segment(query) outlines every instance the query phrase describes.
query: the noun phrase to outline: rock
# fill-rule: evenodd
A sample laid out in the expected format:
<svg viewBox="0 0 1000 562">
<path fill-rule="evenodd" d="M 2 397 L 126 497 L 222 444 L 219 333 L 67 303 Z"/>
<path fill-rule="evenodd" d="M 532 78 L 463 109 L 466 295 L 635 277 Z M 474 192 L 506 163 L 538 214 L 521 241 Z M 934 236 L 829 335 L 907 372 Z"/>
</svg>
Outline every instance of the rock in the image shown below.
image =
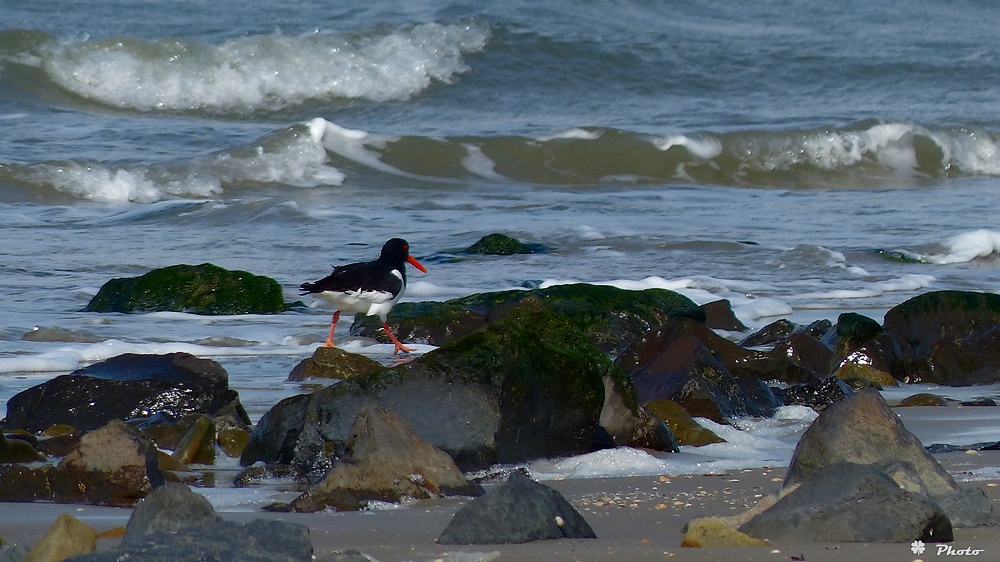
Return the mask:
<svg viewBox="0 0 1000 562">
<path fill-rule="evenodd" d="M 688 523 L 681 545 L 683 547 L 705 548 L 728 547 L 770 546 L 768 542 L 752 537 L 733 528 L 720 518 L 714 517 L 695 518 Z"/>
<path fill-rule="evenodd" d="M 741 531 L 751 536 L 777 543 L 799 542 L 806 540 L 829 542 L 896 542 L 907 543 L 917 540 L 928 542 L 949 542 L 953 540 L 952 525 L 946 514 L 926 496 L 916 492 L 905 490 L 875 465 L 840 462 L 825 467 L 793 491 L 740 527 Z"/>
<path fill-rule="evenodd" d="M 766 416 L 764 412 L 747 396 L 716 354 L 705 345 L 701 338 L 705 337 L 703 325 L 688 319 L 677 319 L 668 322 L 659 328 L 644 335 L 621 354 L 616 361 L 633 379 L 640 404 L 662 399 L 675 401 L 693 416 L 708 418 L 720 423 L 746 416 Z"/>
<path fill-rule="evenodd" d="M 678 404 L 671 400 L 654 400 L 645 404 L 645 408 L 657 417 L 667 423 L 676 439 L 678 445 L 702 446 L 708 444 L 724 442 L 724 440 L 708 429 L 701 426 Z"/>
<path fill-rule="evenodd" d="M 604 399 L 599 420 L 599 429 L 604 431 L 611 438 L 608 446 L 627 446 L 673 452 L 679 451 L 672 429 L 662 421 L 638 404 L 635 389 L 620 377 L 604 375 Z"/>
<path fill-rule="evenodd" d="M 889 373 L 883 370 L 878 369 L 870 364 L 862 364 L 845 361 L 834 374 L 836 376 L 856 390 L 874 385 L 878 388 L 898 386 L 898 381 Z"/>
<path fill-rule="evenodd" d="M 699 306 L 705 312 L 705 323 L 709 328 L 722 330 L 744 332 L 749 329 L 734 314 L 731 307 L 731 302 L 727 299 L 722 299 Z"/>
<path fill-rule="evenodd" d="M 502 255 L 544 253 L 550 251 L 546 246 L 539 244 L 525 244 L 514 238 L 500 233 L 494 233 L 485 236 L 471 246 L 465 249 L 462 253 L 469 254 Z"/>
<path fill-rule="evenodd" d="M 358 550 L 351 549 L 349 550 L 331 552 L 316 558 L 316 562 L 378 562 L 377 559 Z M 435 560 L 441 560 L 445 562 L 444 557 Z"/>
<path fill-rule="evenodd" d="M 807 405 L 817 411 L 821 411 L 846 397 L 854 394 L 854 390 L 837 376 L 832 376 L 815 382 L 793 385 L 786 388 L 772 388 L 776 396 L 786 405 Z"/>
<path fill-rule="evenodd" d="M 764 327 L 758 331 L 748 336 L 739 342 L 740 347 L 760 347 L 774 344 L 786 338 L 794 332 L 797 327 L 791 322 L 784 319 L 780 319 Z"/>
<path fill-rule="evenodd" d="M 25 440 L 15 438 L 10 440 L 0 431 L 0 463 L 25 463 L 42 460 L 45 460 L 45 455 L 39 453 L 31 443 Z"/>
<path fill-rule="evenodd" d="M 115 420 L 100 429 L 81 436 L 79 447 L 65 456 L 54 471 L 50 474 L 49 481 L 55 501 L 67 503 L 86 503 L 98 505 L 131 506 L 155 487 L 163 484 L 164 480 L 158 464 L 154 445 L 120 421 Z"/>
<path fill-rule="evenodd" d="M 57 424 L 68 424 L 82 431 L 90 431 L 103 426 L 112 420 L 126 420 L 148 417 L 162 411 L 176 420 L 191 412 L 213 415 L 232 403 L 249 424 L 249 418 L 238 402 L 238 393 L 228 387 L 228 374 L 219 363 L 183 353 L 173 353 L 164 355 L 124 354 L 53 379 L 20 392 L 8 401 L 4 427 L 37 433 Z"/>
<path fill-rule="evenodd" d="M 673 291 L 658 289 L 631 291 L 608 286 L 584 284 L 568 284 L 533 290 L 515 290 L 476 294 L 442 303 L 398 303 L 388 317 L 390 326 L 401 340 L 440 346 L 470 334 L 487 323 L 500 320 L 523 299 L 534 298 L 584 332 L 589 342 L 603 352 L 616 355 L 649 330 L 675 317 L 689 317 L 704 322 L 704 312 L 688 298 Z M 378 338 L 381 324 L 377 317 L 358 315 L 351 329 L 353 335 Z"/>
<path fill-rule="evenodd" d="M 935 291 L 914 297 L 886 312 L 884 328 L 900 346 L 903 376 L 908 377 L 908 382 L 931 382 L 950 385 L 1000 381 L 1000 346 L 992 344 L 993 336 L 988 335 L 1000 322 L 1000 294 L 957 291 Z"/>
<path fill-rule="evenodd" d="M 291 502 L 290 509 L 300 512 L 315 512 L 329 507 L 340 511 L 363 509 L 371 500 L 397 503 L 406 498 L 423 499 L 456 495 L 477 496 L 483 492 L 478 485 L 470 484 L 448 454 L 420 440 L 405 420 L 395 413 L 383 408 L 369 407 L 360 412 L 352 427 L 346 445 L 351 452 L 350 460 L 335 465 L 321 481 Z"/>
<path fill-rule="evenodd" d="M 312 562 L 312 549 L 308 527 L 285 522 L 256 519 L 244 525 L 219 518 L 209 502 L 182 484 L 167 484 L 152 492 L 134 509 L 121 544 L 114 548 L 99 551 L 74 559 L 74 562 L 113 562 L 132 559 L 137 562 L 201 562 L 207 560 L 241 560 L 257 562 Z"/>
<path fill-rule="evenodd" d="M 928 393 L 919 393 L 907 397 L 901 400 L 897 407 L 930 406 L 943 406 L 947 405 L 947 401 L 943 397 Z"/>
<path fill-rule="evenodd" d="M 195 419 L 190 428 L 173 452 L 172 457 L 183 464 L 197 463 L 202 464 L 215 464 L 216 427 L 213 419 L 201 413 Z"/>
<path fill-rule="evenodd" d="M 877 391 L 867 388 L 835 403 L 821 413 L 800 439 L 786 474 L 785 486 L 807 481 L 825 468 L 841 462 L 868 464 L 886 461 L 905 461 L 911 463 L 933 499 L 948 496 L 959 489 L 954 480 L 924 448 L 916 437 L 905 428 Z"/>
<path fill-rule="evenodd" d="M 519 473 L 513 473 L 507 483 L 490 490 L 483 496 L 470 502 L 459 509 L 438 540 L 438 544 L 519 544 L 539 540 L 570 538 L 597 538 L 592 529 L 579 512 L 558 492 Z"/>
<path fill-rule="evenodd" d="M 937 502 L 950 519 L 954 528 L 962 528 L 988 526 L 1000 526 L 1000 509 L 988 498 L 983 490 L 978 488 L 962 489 L 950 495 L 938 498 Z"/>
<path fill-rule="evenodd" d="M 88 554 L 96 549 L 97 541 L 97 535 L 94 529 L 66 513 L 58 516 L 54 523 L 48 528 L 24 559 L 24 562 L 59 562 L 74 556 Z"/>
<path fill-rule="evenodd" d="M 250 432 L 240 429 L 231 428 L 217 431 L 217 441 L 224 454 L 228 457 L 233 458 L 240 458 L 250 438 Z"/>
<path fill-rule="evenodd" d="M 230 271 L 208 263 L 196 266 L 178 265 L 157 269 L 138 277 L 113 279 L 104 284 L 96 296 L 92 299 L 84 310 L 88 312 L 116 312 L 131 313 L 138 312 L 171 311 L 208 315 L 252 314 L 276 314 L 287 310 L 283 297 L 283 291 L 279 283 L 273 279 L 241 271 Z"/>
<path fill-rule="evenodd" d="M 367 406 L 377 404 L 397 412 L 411 423 L 415 433 L 423 440 L 449 453 L 463 470 L 481 469 L 498 462 L 522 462 L 538 458 L 579 454 L 591 451 L 605 398 L 604 376 L 611 376 L 627 389 L 631 381 L 603 354 L 587 343 L 582 334 L 536 299 L 527 299 L 487 328 L 406 363 L 372 373 L 348 379 L 315 392 L 284 399 L 258 422 L 240 462 L 246 466 L 256 461 L 294 463 L 311 473 L 322 466 L 333 443 L 345 441 L 356 416 Z"/>
<path fill-rule="evenodd" d="M 830 365 L 834 354 L 831 350 L 815 338 L 806 334 L 795 333 L 776 343 L 774 349 L 767 355 L 777 364 L 787 361 L 797 368 L 786 368 L 783 375 L 779 374 L 778 379 L 789 383 L 812 382 L 824 378 L 830 374 Z"/>
<path fill-rule="evenodd" d="M 288 378 L 289 381 L 302 381 L 308 379 L 345 379 L 355 376 L 381 370 L 384 366 L 379 362 L 362 355 L 348 352 L 336 347 L 318 347 L 311 358 L 304 359 L 293 369 Z"/>
</svg>

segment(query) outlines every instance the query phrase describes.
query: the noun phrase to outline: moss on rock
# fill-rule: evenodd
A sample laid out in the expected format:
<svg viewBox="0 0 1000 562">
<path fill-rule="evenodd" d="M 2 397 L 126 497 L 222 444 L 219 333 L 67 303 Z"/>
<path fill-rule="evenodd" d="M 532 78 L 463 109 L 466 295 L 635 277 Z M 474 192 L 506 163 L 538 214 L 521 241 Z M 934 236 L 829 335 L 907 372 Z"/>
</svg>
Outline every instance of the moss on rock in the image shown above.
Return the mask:
<svg viewBox="0 0 1000 562">
<path fill-rule="evenodd" d="M 113 279 L 104 284 L 97 295 L 93 298 L 84 310 L 88 312 L 121 312 L 126 313 L 164 311 L 172 311 L 208 315 L 253 314 L 269 314 L 282 312 L 286 310 L 281 286 L 273 279 L 237 270 L 227 270 L 209 263 L 194 266 L 182 264 L 156 269 L 138 277 Z"/>
<path fill-rule="evenodd" d="M 465 249 L 463 253 L 470 254 L 499 255 L 529 254 L 549 252 L 549 250 L 546 246 L 539 244 L 526 244 L 512 237 L 499 233 L 494 233 L 483 237 L 473 245 Z"/>
</svg>

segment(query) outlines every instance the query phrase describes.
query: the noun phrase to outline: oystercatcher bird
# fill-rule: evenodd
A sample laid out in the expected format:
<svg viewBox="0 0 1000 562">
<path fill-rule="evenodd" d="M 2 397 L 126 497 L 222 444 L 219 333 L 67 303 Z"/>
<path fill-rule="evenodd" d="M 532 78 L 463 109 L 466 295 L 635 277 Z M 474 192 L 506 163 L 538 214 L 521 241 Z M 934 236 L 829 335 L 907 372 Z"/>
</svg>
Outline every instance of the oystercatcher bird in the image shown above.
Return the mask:
<svg viewBox="0 0 1000 562">
<path fill-rule="evenodd" d="M 314 294 L 330 302 L 336 309 L 333 315 L 329 334 L 324 346 L 332 348 L 335 328 L 341 313 L 376 315 L 382 320 L 383 329 L 395 346 L 394 355 L 400 351 L 411 352 L 415 350 L 403 345 L 392 333 L 387 323 L 387 314 L 401 297 L 406 287 L 406 276 L 405 263 L 409 263 L 422 272 L 428 272 L 409 252 L 409 244 L 404 239 L 392 238 L 385 243 L 377 260 L 336 266 L 329 276 L 312 283 L 306 282 L 301 285 L 301 295 Z"/>
</svg>

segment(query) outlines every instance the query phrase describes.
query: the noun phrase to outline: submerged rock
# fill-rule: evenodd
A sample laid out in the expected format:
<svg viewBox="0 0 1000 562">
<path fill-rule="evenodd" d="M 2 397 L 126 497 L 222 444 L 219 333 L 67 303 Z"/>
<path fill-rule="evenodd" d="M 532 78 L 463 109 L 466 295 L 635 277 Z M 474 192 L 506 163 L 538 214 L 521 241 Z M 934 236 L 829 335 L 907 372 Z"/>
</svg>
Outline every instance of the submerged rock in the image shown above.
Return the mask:
<svg viewBox="0 0 1000 562">
<path fill-rule="evenodd" d="M 471 246 L 465 249 L 463 253 L 469 254 L 502 255 L 544 253 L 550 251 L 547 247 L 541 244 L 526 244 L 512 237 L 499 233 L 494 233 L 485 236 Z"/>
<path fill-rule="evenodd" d="M 113 279 L 105 283 L 83 311 L 90 312 L 116 312 L 131 313 L 138 312 L 171 311 L 210 315 L 251 314 L 274 314 L 286 311 L 281 285 L 273 279 L 252 274 L 245 271 L 230 271 L 208 263 L 196 266 L 178 265 L 157 269 L 138 277 Z"/>
<path fill-rule="evenodd" d="M 370 407 L 360 412 L 352 427 L 345 445 L 350 451 L 350 458 L 333 466 L 321 481 L 291 502 L 289 509 L 300 512 L 315 512 L 329 507 L 340 511 L 362 509 L 371 501 L 399 502 L 405 498 L 422 499 L 455 495 L 478 496 L 483 492 L 478 485 L 470 484 L 448 454 L 420 440 L 406 421 L 397 414 L 383 408 Z"/>
<path fill-rule="evenodd" d="M 192 412 L 214 415 L 230 405 L 247 424 L 251 421 L 238 401 L 238 393 L 228 387 L 228 374 L 218 362 L 198 358 L 186 353 L 174 353 L 163 355 L 124 354 L 55 378 L 21 392 L 7 402 L 7 416 L 2 423 L 7 429 L 24 429 L 35 434 L 57 424 L 66 424 L 83 431 L 94 430 L 115 419 L 124 420 L 152 416 L 161 411 L 175 419 Z"/>
<path fill-rule="evenodd" d="M 507 483 L 490 490 L 483 496 L 470 502 L 458 510 L 438 540 L 438 544 L 459 545 L 482 544 L 518 544 L 540 540 L 570 538 L 597 538 L 592 529 L 580 513 L 558 492 L 519 473 L 513 473 Z"/>
</svg>

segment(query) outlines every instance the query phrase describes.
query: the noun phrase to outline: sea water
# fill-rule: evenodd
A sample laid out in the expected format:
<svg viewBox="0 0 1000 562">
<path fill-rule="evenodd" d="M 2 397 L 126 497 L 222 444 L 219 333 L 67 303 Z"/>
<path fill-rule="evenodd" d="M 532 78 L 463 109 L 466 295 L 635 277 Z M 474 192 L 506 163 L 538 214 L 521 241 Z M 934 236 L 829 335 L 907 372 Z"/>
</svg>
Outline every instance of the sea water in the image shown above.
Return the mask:
<svg viewBox="0 0 1000 562">
<path fill-rule="evenodd" d="M 675 290 L 702 304 L 725 297 L 743 322 L 755 329 L 781 317 L 804 323 L 854 310 L 880 321 L 888 308 L 930 290 L 1000 291 L 1000 115 L 999 7 L 978 3 L 760 1 L 749 5 L 720 2 L 425 2 L 317 3 L 253 0 L 224 7 L 195 2 L 4 2 L 0 27 L 0 402 L 37 383 L 117 354 L 184 351 L 220 361 L 255 421 L 281 398 L 309 390 L 284 379 L 324 339 L 331 310 L 310 299 L 311 310 L 277 315 L 206 317 L 173 313 L 123 315 L 80 312 L 105 281 L 169 265 L 209 263 L 276 278 L 293 302 L 299 284 L 321 278 L 335 265 L 375 258 L 386 238 L 404 236 L 429 273 L 410 272 L 406 300 L 442 300 L 477 292 L 581 282 Z M 777 419 L 716 428 L 729 442 L 662 458 L 620 449 L 581 459 L 554 459 L 536 467 L 539 474 L 588 476 L 641 470 L 679 472 L 786 462 L 812 414 L 793 408 Z M 908 419 L 921 439 L 959 445 L 998 439 L 992 408 L 939 426 Z M 503 257 L 462 255 L 460 250 L 493 231 L 550 247 L 549 253 Z M 348 348 L 389 362 L 392 347 L 347 337 L 347 317 L 338 332 Z M 971 393 L 996 396 L 990 386 Z"/>
</svg>

